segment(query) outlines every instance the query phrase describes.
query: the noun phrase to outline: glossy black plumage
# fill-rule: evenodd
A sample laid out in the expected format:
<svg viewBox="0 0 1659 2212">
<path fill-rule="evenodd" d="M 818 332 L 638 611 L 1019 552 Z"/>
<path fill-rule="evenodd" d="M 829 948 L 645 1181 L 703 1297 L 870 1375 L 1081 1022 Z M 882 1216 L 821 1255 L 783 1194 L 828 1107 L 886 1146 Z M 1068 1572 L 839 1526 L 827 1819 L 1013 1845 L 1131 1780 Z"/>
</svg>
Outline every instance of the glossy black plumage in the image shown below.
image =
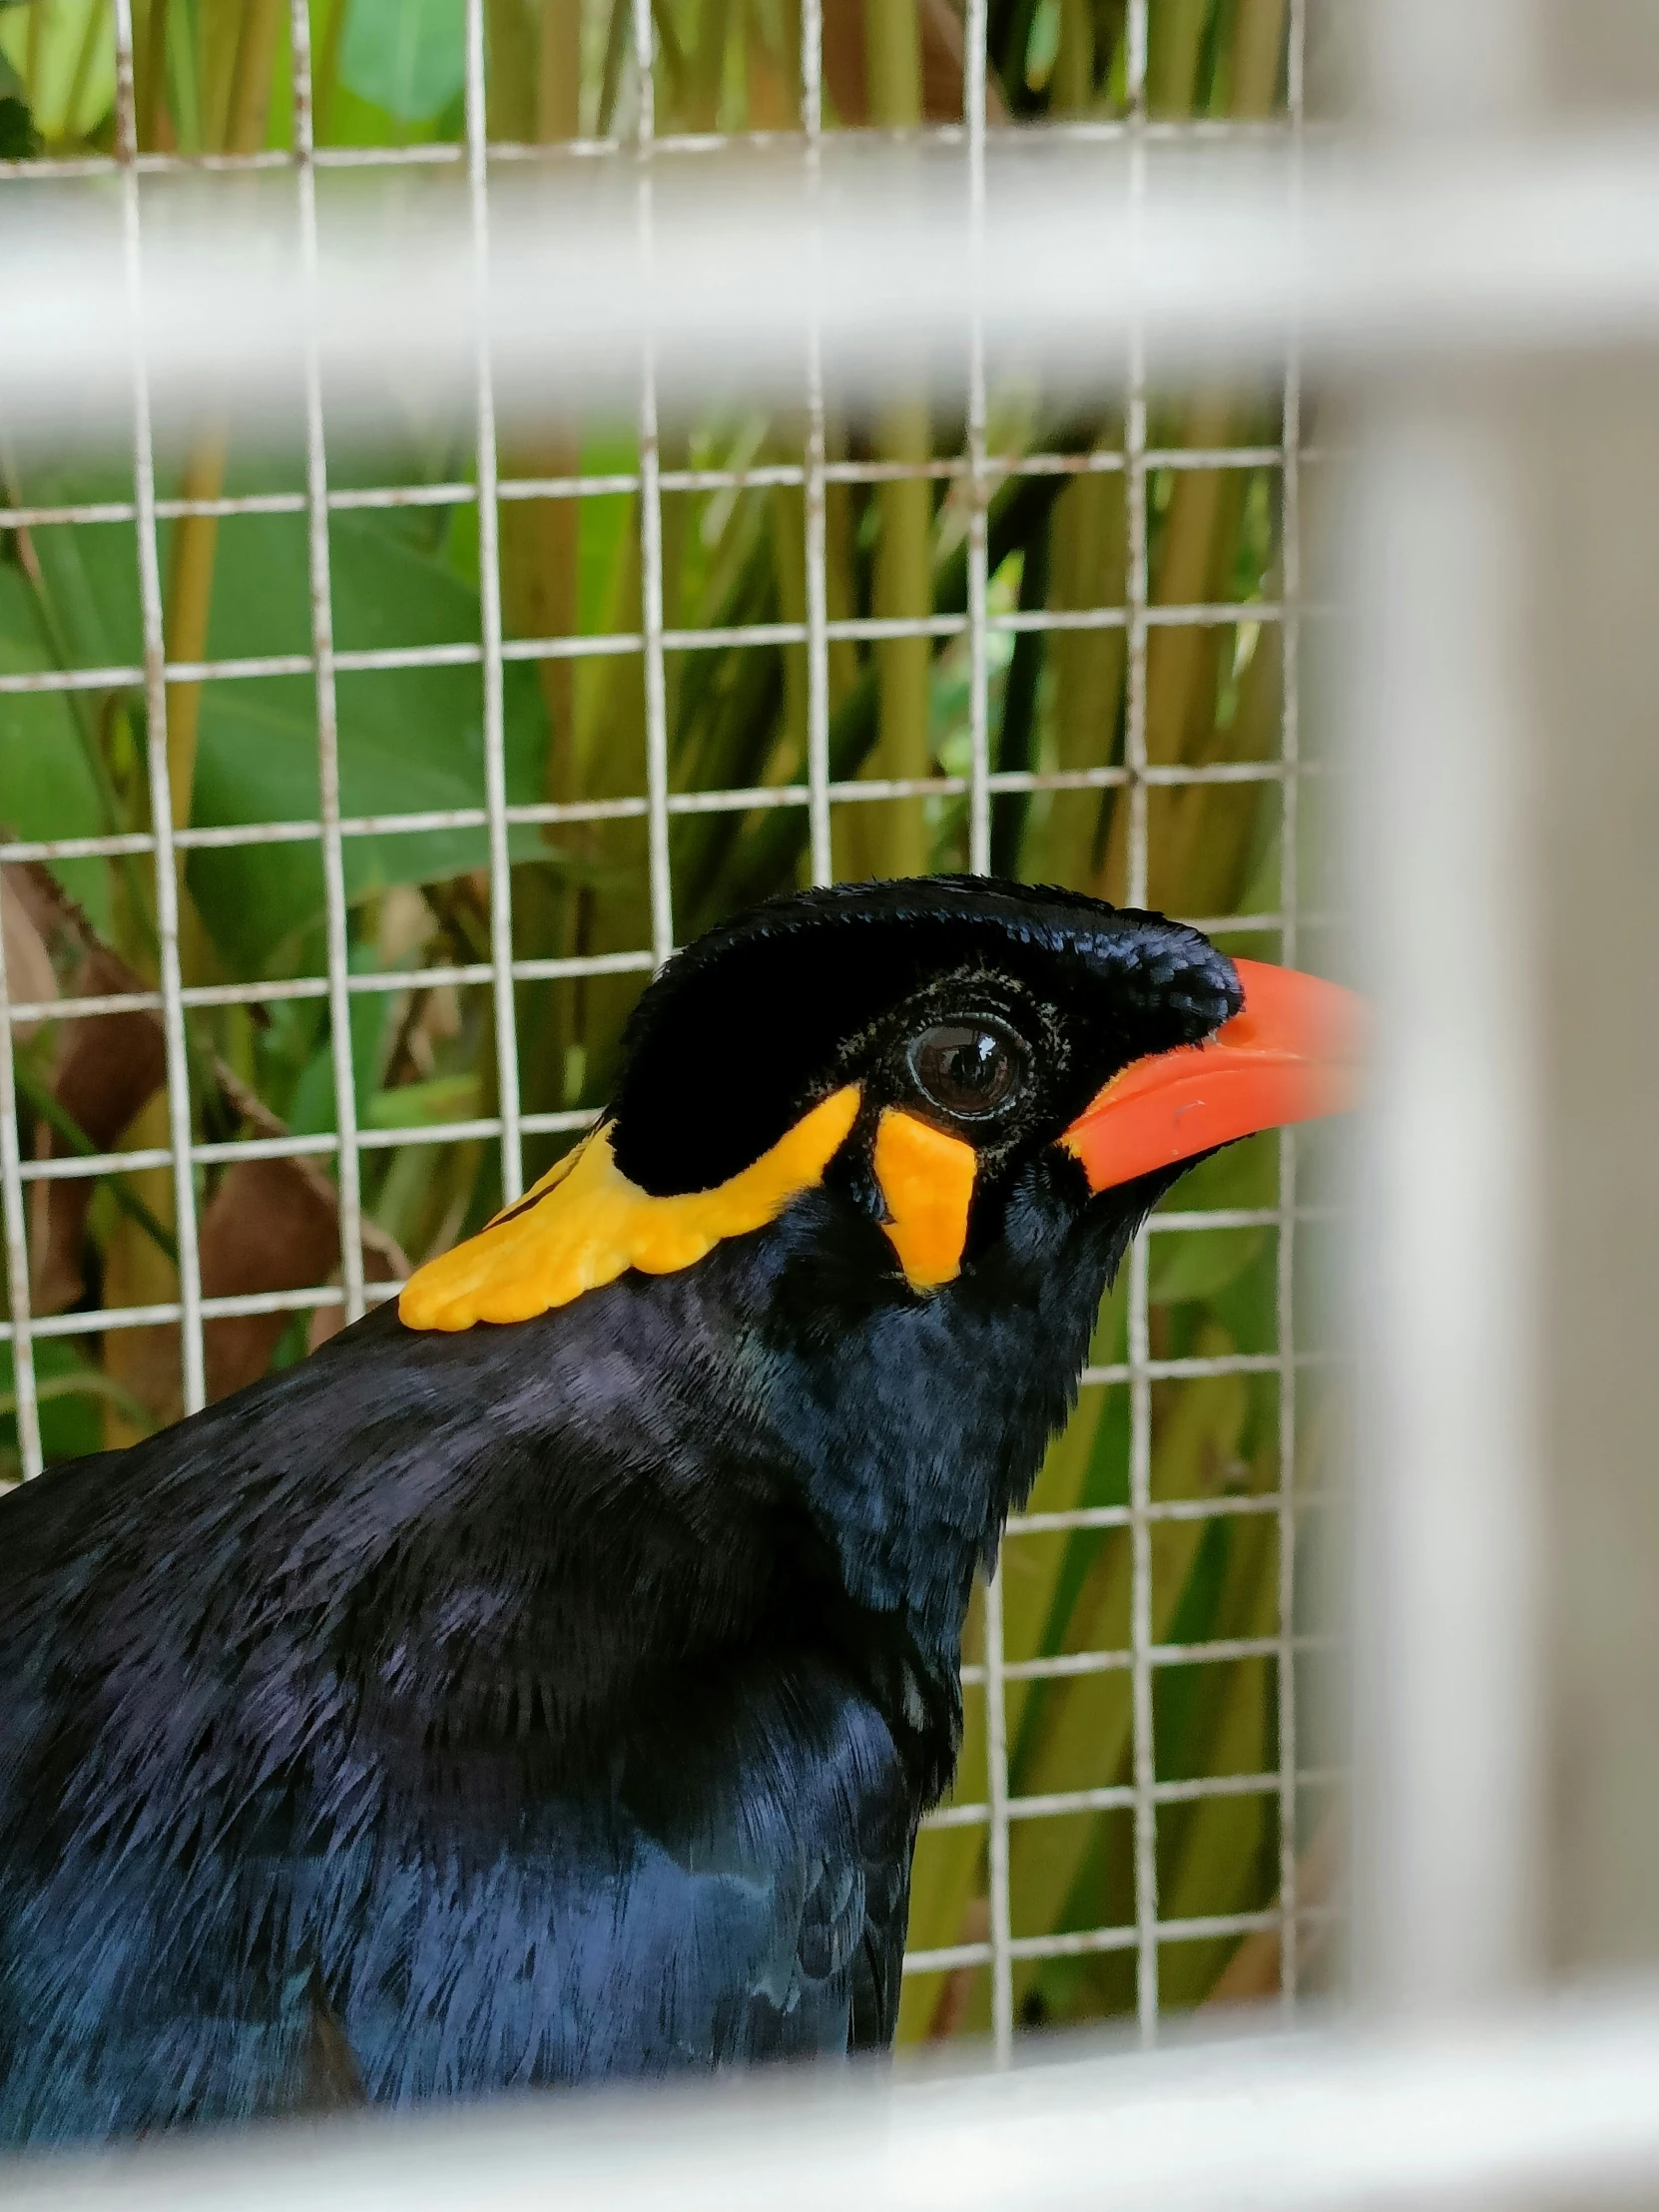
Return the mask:
<svg viewBox="0 0 1659 2212">
<path fill-rule="evenodd" d="M 822 1185 L 677 1275 L 627 1275 L 533 1321 L 445 1335 L 408 1331 L 387 1307 L 305 1362 L 128 1452 L 70 1464 L 0 1505 L 0 2141 L 61 2141 L 355 2101 L 402 2101 L 885 2043 L 893 2030 L 914 1824 L 947 1782 L 957 1746 L 959 1637 L 972 1579 L 1070 1404 L 1102 1287 L 1164 1179 L 1095 1198 L 1053 1137 L 1115 1066 L 1208 1032 L 1239 1004 L 1230 966 L 1193 932 L 1061 894 L 927 883 L 867 886 L 780 902 L 680 957 L 642 1002 L 618 1099 L 617 1157 L 646 1189 L 698 1189 L 751 1158 L 838 1081 L 897 1096 L 903 1036 L 960 1003 L 1016 1020 L 1042 1060 L 1039 1092 L 986 1143 L 963 1273 L 926 1296 L 909 1289 L 879 1220 L 863 1116 Z"/>
</svg>

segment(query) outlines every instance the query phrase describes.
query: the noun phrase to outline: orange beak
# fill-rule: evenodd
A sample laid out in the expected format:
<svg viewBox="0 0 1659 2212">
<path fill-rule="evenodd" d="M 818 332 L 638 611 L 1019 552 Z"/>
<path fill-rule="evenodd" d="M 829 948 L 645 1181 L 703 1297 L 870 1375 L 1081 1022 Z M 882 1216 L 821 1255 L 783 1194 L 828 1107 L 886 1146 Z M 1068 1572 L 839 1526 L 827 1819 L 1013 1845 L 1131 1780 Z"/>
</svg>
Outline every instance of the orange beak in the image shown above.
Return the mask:
<svg viewBox="0 0 1659 2212">
<path fill-rule="evenodd" d="M 1265 1129 L 1351 1110 L 1358 1102 L 1362 1001 L 1340 986 L 1297 971 L 1241 959 L 1234 964 L 1245 995 L 1244 1008 L 1201 1045 L 1177 1048 L 1136 1061 L 1113 1077 L 1058 1140 L 1079 1159 L 1095 1192 L 1113 1188 Z"/>
</svg>

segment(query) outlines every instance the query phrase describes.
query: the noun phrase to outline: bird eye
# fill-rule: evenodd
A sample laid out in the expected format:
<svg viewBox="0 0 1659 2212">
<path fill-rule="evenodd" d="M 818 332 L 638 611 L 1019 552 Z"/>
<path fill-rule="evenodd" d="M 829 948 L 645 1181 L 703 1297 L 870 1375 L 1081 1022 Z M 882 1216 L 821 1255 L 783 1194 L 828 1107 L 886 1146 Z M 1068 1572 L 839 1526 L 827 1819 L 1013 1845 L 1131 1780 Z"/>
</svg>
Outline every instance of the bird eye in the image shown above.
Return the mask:
<svg viewBox="0 0 1659 2212">
<path fill-rule="evenodd" d="M 910 1073 L 921 1095 L 952 1118 L 967 1121 L 986 1119 L 1007 1103 L 1021 1085 L 1026 1059 L 1019 1041 L 1005 1030 L 982 1021 L 962 1024 L 941 1024 L 924 1031 L 909 1044 L 907 1056 Z"/>
</svg>

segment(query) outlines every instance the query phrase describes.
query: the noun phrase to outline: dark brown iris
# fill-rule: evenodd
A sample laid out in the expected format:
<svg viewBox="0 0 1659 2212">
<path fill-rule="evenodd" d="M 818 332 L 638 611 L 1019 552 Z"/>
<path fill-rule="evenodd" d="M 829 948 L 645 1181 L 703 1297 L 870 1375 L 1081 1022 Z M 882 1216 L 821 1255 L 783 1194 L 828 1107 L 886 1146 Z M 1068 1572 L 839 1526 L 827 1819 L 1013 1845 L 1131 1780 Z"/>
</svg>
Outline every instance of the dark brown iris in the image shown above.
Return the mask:
<svg viewBox="0 0 1659 2212">
<path fill-rule="evenodd" d="M 1025 1071 L 1025 1055 L 1017 1039 L 999 1026 L 981 1021 L 961 1024 L 939 1024 L 923 1032 L 910 1043 L 907 1056 L 910 1072 L 921 1096 L 954 1119 L 971 1122 L 991 1117 L 1015 1095 Z"/>
</svg>

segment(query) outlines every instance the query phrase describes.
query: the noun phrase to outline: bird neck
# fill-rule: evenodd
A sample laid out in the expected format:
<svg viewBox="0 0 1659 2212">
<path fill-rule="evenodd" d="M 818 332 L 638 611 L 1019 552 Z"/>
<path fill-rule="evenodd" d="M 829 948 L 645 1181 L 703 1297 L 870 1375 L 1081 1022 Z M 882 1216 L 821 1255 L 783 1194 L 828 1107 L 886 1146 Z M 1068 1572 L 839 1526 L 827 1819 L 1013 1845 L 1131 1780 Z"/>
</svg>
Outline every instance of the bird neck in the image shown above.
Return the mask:
<svg viewBox="0 0 1659 2212">
<path fill-rule="evenodd" d="M 1049 1440 L 1071 1411 L 1101 1297 L 1134 1224 L 1101 1219 L 1035 1169 L 1010 1196 L 996 1237 L 952 1284 L 918 1297 L 887 1272 L 883 1296 L 870 1297 L 871 1268 L 858 1240 L 880 1231 L 847 1218 L 829 1197 L 802 1202 L 774 1240 L 772 1281 L 758 1287 L 756 1332 L 766 1347 L 767 1410 L 809 1512 L 855 1607 L 890 1620 L 930 1674 L 954 1679 L 975 1571 L 990 1568 L 1008 1511 L 1029 1492 Z"/>
</svg>

